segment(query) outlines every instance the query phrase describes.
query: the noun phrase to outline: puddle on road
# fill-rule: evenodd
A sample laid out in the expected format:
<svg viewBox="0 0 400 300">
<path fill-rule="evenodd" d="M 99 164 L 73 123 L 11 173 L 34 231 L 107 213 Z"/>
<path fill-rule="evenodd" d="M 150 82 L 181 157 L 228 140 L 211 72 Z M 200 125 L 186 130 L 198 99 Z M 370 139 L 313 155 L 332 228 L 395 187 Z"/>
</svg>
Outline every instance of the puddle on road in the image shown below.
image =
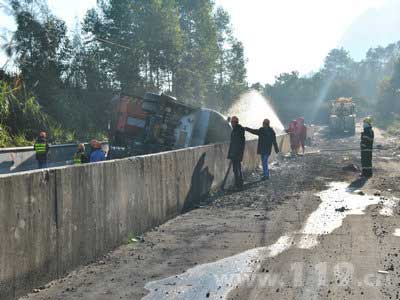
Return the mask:
<svg viewBox="0 0 400 300">
<path fill-rule="evenodd" d="M 178 276 L 174 276 L 158 281 L 147 283 L 145 288 L 151 292 L 142 300 L 176 299 L 220 299 L 224 299 L 229 291 L 242 282 L 241 275 L 246 274 L 250 276 L 252 272 L 256 269 L 256 265 L 260 256 L 260 249 L 253 249 L 237 255 L 220 260 L 214 263 L 209 263 L 195 267 Z"/>
<path fill-rule="evenodd" d="M 382 207 L 379 213 L 385 216 L 389 216 L 393 215 L 393 210 L 399 199 L 385 199 L 378 196 L 361 195 L 349 189 L 347 183 L 336 182 L 330 184 L 330 188 L 317 194 L 321 198 L 321 203 L 317 209 L 308 218 L 303 228 L 300 232 L 303 236 L 299 244 L 299 248 L 306 249 L 314 247 L 318 244 L 317 238 L 321 235 L 326 235 L 331 233 L 338 228 L 342 226 L 344 218 L 349 215 L 362 215 L 367 207 L 373 205 L 381 204 Z"/>
<path fill-rule="evenodd" d="M 395 229 L 395 230 L 393 234 L 394 236 L 399 237 L 400 237 L 400 229 Z"/>
<path fill-rule="evenodd" d="M 394 214 L 394 210 L 397 205 L 398 205 L 399 199 L 395 198 L 387 200 L 385 200 L 383 204 L 383 208 L 380 210 L 380 214 L 384 216 L 393 216 Z"/>
<path fill-rule="evenodd" d="M 292 247 L 303 249 L 310 249 L 317 246 L 319 242 L 319 236 L 329 234 L 341 227 L 347 215 L 362 215 L 368 206 L 380 204 L 382 207 L 379 214 L 386 216 L 393 215 L 393 210 L 399 199 L 385 199 L 377 196 L 361 195 L 350 190 L 347 183 L 330 183 L 329 189 L 316 194 L 321 198 L 320 206 L 308 217 L 301 231 L 290 233 L 279 238 L 273 245 L 252 249 L 244 252 L 218 261 L 197 266 L 188 270 L 184 273 L 148 283 L 145 287 L 150 293 L 141 300 L 175 299 L 180 300 L 189 299 L 193 300 L 202 299 L 225 299 L 233 289 L 254 277 L 256 272 L 260 266 L 260 261 L 269 257 L 275 257 L 288 250 Z M 400 237 L 400 228 L 397 232 Z"/>
<path fill-rule="evenodd" d="M 225 299 L 231 290 L 245 281 L 251 279 L 260 264 L 260 258 L 273 257 L 277 256 L 290 248 L 293 240 L 293 236 L 281 236 L 276 243 L 268 247 L 255 248 L 233 256 L 211 263 L 200 265 L 190 269 L 183 274 L 148 283 L 145 288 L 151 292 L 141 300 L 175 299 L 179 300 L 196 299 Z"/>
<path fill-rule="evenodd" d="M 393 157 L 378 157 L 382 160 L 390 161 L 396 159 Z"/>
</svg>

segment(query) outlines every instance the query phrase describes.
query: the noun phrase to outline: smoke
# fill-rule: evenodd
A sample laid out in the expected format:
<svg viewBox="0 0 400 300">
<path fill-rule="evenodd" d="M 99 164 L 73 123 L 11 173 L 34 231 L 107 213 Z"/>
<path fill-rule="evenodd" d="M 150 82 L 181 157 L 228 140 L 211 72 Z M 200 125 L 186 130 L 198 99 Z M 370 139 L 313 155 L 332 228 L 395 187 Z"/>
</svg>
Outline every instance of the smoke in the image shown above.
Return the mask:
<svg viewBox="0 0 400 300">
<path fill-rule="evenodd" d="M 310 117 L 310 121 L 316 121 L 316 118 L 319 111 L 327 96 L 329 91 L 333 84 L 336 78 L 336 74 L 331 74 L 328 78 L 323 85 L 320 90 L 317 98 L 314 104 L 314 107 L 311 112 Z"/>
<path fill-rule="evenodd" d="M 270 103 L 262 94 L 255 90 L 251 90 L 238 98 L 228 111 L 228 116 L 237 116 L 239 119 L 242 126 L 253 128 L 260 128 L 262 125 L 264 119 L 270 119 L 271 125 L 278 134 L 284 131 L 284 127 L 278 116 L 272 107 Z"/>
</svg>

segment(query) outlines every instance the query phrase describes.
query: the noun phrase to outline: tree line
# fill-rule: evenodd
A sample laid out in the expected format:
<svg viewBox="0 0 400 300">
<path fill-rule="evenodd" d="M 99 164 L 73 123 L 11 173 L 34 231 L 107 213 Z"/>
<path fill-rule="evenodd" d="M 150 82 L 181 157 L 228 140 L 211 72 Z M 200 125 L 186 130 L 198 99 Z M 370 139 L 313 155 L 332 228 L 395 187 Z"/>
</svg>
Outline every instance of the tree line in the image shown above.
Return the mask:
<svg viewBox="0 0 400 300">
<path fill-rule="evenodd" d="M 322 68 L 317 72 L 301 77 L 298 72 L 284 73 L 277 76 L 274 84 L 268 85 L 256 84 L 252 86 L 257 89 L 270 99 L 278 112 L 279 116 L 287 122 L 296 118 L 300 115 L 305 116 L 308 122 L 327 123 L 330 101 L 340 97 L 352 97 L 357 105 L 357 109 L 360 116 L 373 115 L 377 123 L 382 126 L 386 126 L 398 119 L 400 109 L 400 41 L 384 47 L 370 48 L 361 62 L 354 61 L 346 49 L 333 49 L 326 57 Z"/>
<path fill-rule="evenodd" d="M 106 132 L 110 109 L 110 100 L 116 92 L 139 96 L 147 92 L 165 92 L 189 104 L 223 110 L 227 109 L 235 98 L 248 88 L 243 45 L 233 34 L 229 13 L 209 0 L 99 0 L 96 7 L 88 11 L 82 23 L 77 23 L 76 28 L 70 29 L 49 10 L 45 0 L 8 0 L 7 11 L 15 20 L 16 28 L 10 41 L 3 45 L 17 72 L 11 73 L 0 70 L 1 89 L 0 94 L 1 139 L 6 139 L 0 145 L 25 139 L 31 140 L 38 129 L 49 130 L 54 138 L 64 142 L 70 139 L 86 139 Z M 24 113 L 23 107 L 28 107 L 41 116 Z M 17 114 L 22 118 L 20 122 L 11 122 Z M 3 107 L 18 107 L 18 112 Z"/>
<path fill-rule="evenodd" d="M 209 107 L 223 112 L 227 110 L 235 99 L 249 88 L 257 89 L 271 100 L 282 120 L 287 122 L 303 114 L 308 122 L 327 123 L 329 101 L 341 97 L 352 97 L 357 104 L 359 115 L 373 115 L 381 126 L 398 122 L 400 87 L 400 42 L 383 47 L 371 48 L 362 61 L 356 62 L 345 49 L 333 49 L 327 56 L 321 69 L 314 73 L 302 76 L 296 71 L 280 74 L 273 84 L 255 84 L 249 87 L 246 78 L 246 63 L 243 44 L 234 37 L 229 14 L 211 0 L 98 0 L 95 8 L 88 10 L 83 21 L 70 28 L 50 11 L 45 0 L 7 0 L 6 12 L 14 18 L 17 27 L 10 40 L 2 45 L 9 58 L 8 68 L 0 69 L 0 146 L 26 144 L 33 140 L 39 130 L 48 130 L 56 143 L 105 137 L 110 113 L 110 99 L 117 93 L 141 96 L 146 92 L 165 92 L 189 104 Z"/>
</svg>

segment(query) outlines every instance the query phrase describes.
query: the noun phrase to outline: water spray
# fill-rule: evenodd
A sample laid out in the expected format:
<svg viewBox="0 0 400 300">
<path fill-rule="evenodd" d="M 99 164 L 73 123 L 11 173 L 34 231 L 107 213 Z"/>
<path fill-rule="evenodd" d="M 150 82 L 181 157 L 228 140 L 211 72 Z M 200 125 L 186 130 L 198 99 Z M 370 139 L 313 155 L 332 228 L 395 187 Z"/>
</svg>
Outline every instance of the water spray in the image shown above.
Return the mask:
<svg viewBox="0 0 400 300">
<path fill-rule="evenodd" d="M 241 124 L 245 126 L 253 128 L 257 128 L 261 127 L 263 120 L 267 118 L 270 120 L 271 126 L 278 133 L 282 133 L 284 130 L 284 126 L 280 120 L 278 116 L 274 110 L 270 102 L 259 92 L 255 90 L 252 90 L 240 96 L 231 107 L 228 111 L 228 116 L 238 116 Z"/>
</svg>

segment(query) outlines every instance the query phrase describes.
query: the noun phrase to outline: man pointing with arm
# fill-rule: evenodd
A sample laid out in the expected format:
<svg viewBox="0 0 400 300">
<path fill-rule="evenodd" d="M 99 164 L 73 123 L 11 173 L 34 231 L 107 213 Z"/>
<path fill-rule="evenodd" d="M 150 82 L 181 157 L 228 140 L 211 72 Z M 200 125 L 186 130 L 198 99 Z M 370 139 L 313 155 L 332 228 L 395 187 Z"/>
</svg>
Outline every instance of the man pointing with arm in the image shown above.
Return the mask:
<svg viewBox="0 0 400 300">
<path fill-rule="evenodd" d="M 262 164 L 263 170 L 263 175 L 262 180 L 268 180 L 270 175 L 269 170 L 268 161 L 272 151 L 272 146 L 274 146 L 275 153 L 279 153 L 279 148 L 276 139 L 276 135 L 274 130 L 270 126 L 270 122 L 267 118 L 263 122 L 263 127 L 257 129 L 253 129 L 245 127 L 245 130 L 259 137 L 258 142 L 258 147 L 257 152 L 261 157 Z"/>
</svg>

